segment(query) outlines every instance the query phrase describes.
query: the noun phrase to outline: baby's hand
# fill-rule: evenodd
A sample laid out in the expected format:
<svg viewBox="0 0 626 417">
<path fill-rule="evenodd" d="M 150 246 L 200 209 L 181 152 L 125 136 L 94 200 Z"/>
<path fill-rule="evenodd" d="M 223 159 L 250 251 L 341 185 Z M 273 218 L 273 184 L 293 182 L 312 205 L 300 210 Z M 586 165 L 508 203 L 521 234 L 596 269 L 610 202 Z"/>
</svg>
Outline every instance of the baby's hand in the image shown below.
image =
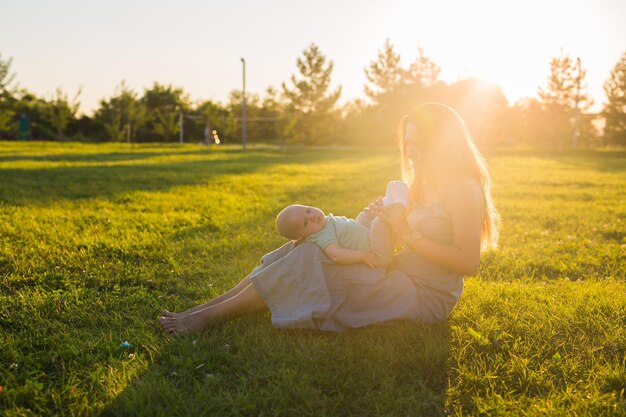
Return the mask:
<svg viewBox="0 0 626 417">
<path fill-rule="evenodd" d="M 378 263 L 379 261 L 378 256 L 371 252 L 364 252 L 363 258 L 363 262 L 368 266 L 373 269 L 375 269 L 379 267 Z"/>
</svg>

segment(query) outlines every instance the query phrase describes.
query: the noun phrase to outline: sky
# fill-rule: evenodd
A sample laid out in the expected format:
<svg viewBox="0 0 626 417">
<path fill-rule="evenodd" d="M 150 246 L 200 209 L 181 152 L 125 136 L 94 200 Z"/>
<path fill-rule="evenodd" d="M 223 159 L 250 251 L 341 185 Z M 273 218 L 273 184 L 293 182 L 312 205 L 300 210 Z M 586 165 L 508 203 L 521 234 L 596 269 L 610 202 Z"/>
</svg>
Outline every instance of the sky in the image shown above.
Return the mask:
<svg viewBox="0 0 626 417">
<path fill-rule="evenodd" d="M 478 77 L 501 87 L 510 104 L 524 97 L 536 97 L 537 88 L 547 83 L 550 59 L 562 52 L 580 58 L 587 75 L 588 92 L 596 103 L 592 109 L 597 111 L 606 100 L 602 86 L 626 48 L 626 0 L 359 0 L 257 0 L 184 0 L 179 2 L 155 0 L 54 0 L 0 0 L 0 52 L 2 60 L 12 59 L 12 68 L 19 86 L 45 98 L 51 98 L 57 88 L 62 88 L 71 97 L 81 88 L 81 113 L 91 114 L 101 99 L 110 97 L 122 80 L 140 94 L 154 82 L 182 87 L 194 101 L 209 99 L 225 103 L 230 92 L 242 88 L 242 57 L 246 62 L 246 91 L 263 95 L 268 87 L 278 88 L 297 72 L 296 61 L 308 45 L 314 42 L 334 65 L 331 87 L 342 86 L 341 103 L 364 97 L 365 68 L 374 60 L 388 38 L 400 55 L 402 65 L 407 66 L 416 58 L 419 46 L 441 69 L 440 79 L 450 82 L 469 77 Z"/>
</svg>

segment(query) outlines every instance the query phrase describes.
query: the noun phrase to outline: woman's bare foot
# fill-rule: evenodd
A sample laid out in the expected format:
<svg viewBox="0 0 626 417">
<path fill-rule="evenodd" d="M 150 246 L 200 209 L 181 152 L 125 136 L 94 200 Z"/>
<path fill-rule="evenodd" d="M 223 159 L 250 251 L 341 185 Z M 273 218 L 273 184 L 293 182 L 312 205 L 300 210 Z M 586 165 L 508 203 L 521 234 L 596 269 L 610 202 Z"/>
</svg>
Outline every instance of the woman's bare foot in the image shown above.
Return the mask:
<svg viewBox="0 0 626 417">
<path fill-rule="evenodd" d="M 257 292 L 253 284 L 249 283 L 246 287 L 244 287 L 233 296 L 218 303 L 219 297 L 204 305 L 195 307 L 182 313 L 172 313 L 167 311 L 159 318 L 160 324 L 165 331 L 171 334 L 178 334 L 202 330 L 210 324 L 220 320 L 226 320 L 243 315 L 267 310 L 267 306 Z"/>
<path fill-rule="evenodd" d="M 203 330 L 207 325 L 209 321 L 205 311 L 197 311 L 189 314 L 181 313 L 173 313 L 177 315 L 168 317 L 163 315 L 159 319 L 161 325 L 166 332 L 170 334 L 183 334 Z"/>
<path fill-rule="evenodd" d="M 245 277 L 241 282 L 231 289 L 225 293 L 207 302 L 188 309 L 182 312 L 177 313 L 164 310 L 160 313 L 162 317 L 177 318 L 184 317 L 196 312 L 204 310 L 210 307 L 228 299 L 238 294 L 244 289 L 250 285 L 251 281 L 249 277 Z"/>
<path fill-rule="evenodd" d="M 205 308 L 199 308 L 204 306 L 196 306 L 198 307 L 191 308 L 182 312 L 171 312 L 168 310 L 162 310 L 161 315 L 163 317 L 176 318 L 180 318 L 185 317 L 189 315 Z"/>
<path fill-rule="evenodd" d="M 167 310 L 163 310 L 161 313 L 161 317 L 168 317 L 170 318 L 183 316 L 185 314 L 181 313 L 171 312 Z"/>
<path fill-rule="evenodd" d="M 176 334 L 180 334 L 187 333 L 191 331 L 187 326 L 185 322 L 184 317 L 168 316 L 161 316 L 159 319 L 161 325 L 164 331 L 172 335 Z"/>
</svg>

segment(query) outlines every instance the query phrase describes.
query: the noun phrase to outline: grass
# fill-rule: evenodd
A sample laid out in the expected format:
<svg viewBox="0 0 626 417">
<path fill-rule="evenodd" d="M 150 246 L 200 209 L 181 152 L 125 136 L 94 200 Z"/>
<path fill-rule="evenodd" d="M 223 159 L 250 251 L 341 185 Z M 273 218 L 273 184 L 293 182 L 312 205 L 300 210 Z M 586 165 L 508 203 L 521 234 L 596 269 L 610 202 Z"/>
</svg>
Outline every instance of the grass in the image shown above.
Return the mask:
<svg viewBox="0 0 626 417">
<path fill-rule="evenodd" d="M 268 315 L 259 314 L 217 325 L 202 333 L 170 339 L 159 332 L 156 317 L 161 308 L 183 309 L 226 291 L 255 266 L 261 256 L 283 242 L 274 231 L 273 217 L 286 203 L 312 203 L 337 214 L 354 216 L 398 174 L 396 152 L 304 150 L 281 152 L 260 148 L 245 152 L 230 147 L 98 145 L 0 142 L 0 414 L 4 416 L 71 415 L 367 416 L 508 415 L 541 416 L 549 415 L 626 416 L 626 151 L 592 151 L 561 154 L 506 150 L 487 155 L 493 173 L 495 200 L 503 218 L 501 249 L 484 254 L 478 276 L 467 278 L 463 297 L 447 322 L 436 326 L 403 322 L 334 334 L 303 330 L 279 331 L 272 327 Z M 132 347 L 119 347 L 126 340 Z"/>
</svg>

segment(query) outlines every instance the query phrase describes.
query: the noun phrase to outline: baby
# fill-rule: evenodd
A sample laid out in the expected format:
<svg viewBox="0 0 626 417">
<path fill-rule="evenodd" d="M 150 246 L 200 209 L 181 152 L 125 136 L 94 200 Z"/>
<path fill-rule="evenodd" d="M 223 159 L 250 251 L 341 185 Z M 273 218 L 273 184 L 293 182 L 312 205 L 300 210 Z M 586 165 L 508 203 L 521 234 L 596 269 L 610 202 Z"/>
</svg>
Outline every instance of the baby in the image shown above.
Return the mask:
<svg viewBox="0 0 626 417">
<path fill-rule="evenodd" d="M 383 220 L 376 218 L 369 212 L 361 212 L 356 220 L 330 214 L 326 215 L 321 209 L 315 207 L 293 204 L 283 209 L 277 216 L 277 228 L 280 235 L 288 239 L 311 242 L 317 244 L 332 261 L 341 264 L 366 263 L 370 268 L 385 267 L 391 262 L 394 250 L 390 230 Z M 400 203 L 406 206 L 408 198 L 408 190 L 405 183 L 398 181 L 393 181 L 388 184 L 386 197 L 383 201 L 383 206 Z"/>
</svg>

